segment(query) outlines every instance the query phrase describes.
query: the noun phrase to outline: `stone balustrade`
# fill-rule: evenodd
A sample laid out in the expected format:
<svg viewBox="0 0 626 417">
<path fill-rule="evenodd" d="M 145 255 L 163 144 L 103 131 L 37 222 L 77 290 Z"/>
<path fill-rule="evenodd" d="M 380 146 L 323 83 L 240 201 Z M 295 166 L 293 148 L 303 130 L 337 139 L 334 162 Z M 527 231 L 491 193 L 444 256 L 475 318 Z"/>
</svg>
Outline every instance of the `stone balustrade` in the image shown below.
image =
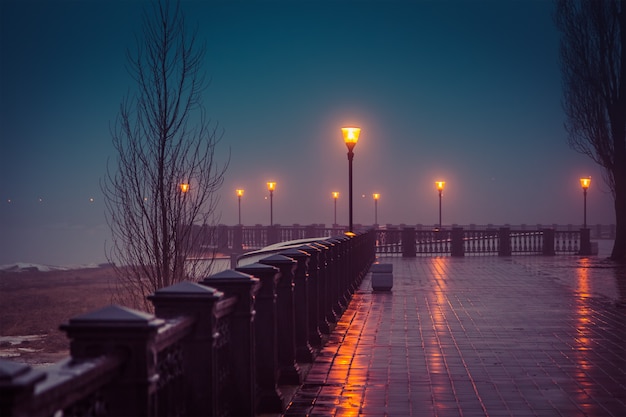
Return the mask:
<svg viewBox="0 0 626 417">
<path fill-rule="evenodd" d="M 114 304 L 74 318 L 60 326 L 70 339 L 70 358 L 46 368 L 36 369 L 24 364 L 0 360 L 0 416 L 86 415 L 135 416 L 163 416 L 170 415 L 235 416 L 283 412 L 288 400 L 280 386 L 299 384 L 302 380 L 306 363 L 313 360 L 375 258 L 375 232 L 368 231 L 350 237 L 344 236 L 322 240 L 266 257 L 259 262 L 214 274 L 198 282 L 183 282 L 158 290 L 148 298 L 154 306 L 154 315 Z"/>
</svg>

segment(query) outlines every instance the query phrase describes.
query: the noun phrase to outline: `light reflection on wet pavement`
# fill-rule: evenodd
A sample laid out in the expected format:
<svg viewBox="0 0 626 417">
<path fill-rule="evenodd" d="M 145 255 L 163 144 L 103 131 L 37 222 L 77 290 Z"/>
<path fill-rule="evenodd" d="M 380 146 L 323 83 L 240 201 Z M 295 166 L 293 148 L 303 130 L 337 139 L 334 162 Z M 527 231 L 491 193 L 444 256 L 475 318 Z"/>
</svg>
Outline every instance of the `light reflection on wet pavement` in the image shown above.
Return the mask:
<svg viewBox="0 0 626 417">
<path fill-rule="evenodd" d="M 394 285 L 391 292 L 372 292 L 368 274 L 313 365 L 284 415 L 293 416 L 626 416 L 626 285 L 617 285 L 617 279 L 626 271 L 598 258 L 521 256 L 511 257 L 419 258 L 415 259 L 381 258 L 380 262 L 394 264 Z"/>
</svg>

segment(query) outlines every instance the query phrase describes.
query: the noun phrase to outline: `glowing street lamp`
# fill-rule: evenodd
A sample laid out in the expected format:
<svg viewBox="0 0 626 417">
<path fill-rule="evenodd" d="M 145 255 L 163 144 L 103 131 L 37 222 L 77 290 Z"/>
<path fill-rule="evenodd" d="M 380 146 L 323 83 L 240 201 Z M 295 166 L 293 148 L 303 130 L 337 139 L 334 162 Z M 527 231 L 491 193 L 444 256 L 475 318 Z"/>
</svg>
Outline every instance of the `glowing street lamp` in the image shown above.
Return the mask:
<svg viewBox="0 0 626 417">
<path fill-rule="evenodd" d="M 583 228 L 586 229 L 587 227 L 587 191 L 590 185 L 591 181 L 591 177 L 587 177 L 585 178 L 580 178 L 580 183 L 583 190 L 584 202 L 584 219 Z"/>
<path fill-rule="evenodd" d="M 349 178 L 349 232 L 353 232 L 353 193 L 352 166 L 354 154 L 353 150 L 355 146 L 358 141 L 361 129 L 357 127 L 342 127 L 342 131 L 345 143 L 348 149 Z"/>
<path fill-rule="evenodd" d="M 238 198 L 238 224 L 241 225 L 241 199 L 244 193 L 244 190 L 242 189 L 237 189 L 236 192 L 236 194 Z"/>
<path fill-rule="evenodd" d="M 378 225 L 377 216 L 377 206 L 379 198 L 380 198 L 380 194 L 376 193 L 373 194 L 375 213 L 375 218 L 374 225 Z"/>
<path fill-rule="evenodd" d="M 274 225 L 273 224 L 273 193 L 276 187 L 276 182 L 267 182 L 267 186 L 270 196 L 270 226 Z"/>
<path fill-rule="evenodd" d="M 436 181 L 435 184 L 438 191 L 439 199 L 439 228 L 441 231 L 442 225 L 442 193 L 444 189 L 445 185 L 445 181 Z"/>
<path fill-rule="evenodd" d="M 181 223 L 181 218 L 184 225 L 186 215 L 187 207 L 186 195 L 189 191 L 190 190 L 190 186 L 188 182 L 183 182 L 179 185 L 182 196 L 182 210 L 180 219 L 177 220 L 177 223 Z M 177 238 L 175 244 L 177 247 L 183 243 Z M 180 224 L 178 224 L 179 229 L 180 228 L 185 226 L 180 226 Z"/>
<path fill-rule="evenodd" d="M 337 191 L 331 193 L 334 200 L 334 225 L 337 225 L 337 200 L 339 196 L 339 192 L 335 192 Z"/>
</svg>

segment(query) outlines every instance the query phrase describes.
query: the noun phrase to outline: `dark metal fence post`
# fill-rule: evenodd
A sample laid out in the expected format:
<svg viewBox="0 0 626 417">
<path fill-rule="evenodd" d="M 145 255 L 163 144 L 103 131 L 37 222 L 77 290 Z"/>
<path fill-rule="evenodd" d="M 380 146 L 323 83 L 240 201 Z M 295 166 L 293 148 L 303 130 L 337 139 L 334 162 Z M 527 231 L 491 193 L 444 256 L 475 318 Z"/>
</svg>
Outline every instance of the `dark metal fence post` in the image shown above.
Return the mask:
<svg viewBox="0 0 626 417">
<path fill-rule="evenodd" d="M 258 263 L 254 263 L 236 268 L 236 270 L 253 276 L 260 280 L 261 286 L 255 298 L 255 317 L 254 321 L 256 352 L 256 378 L 258 386 L 257 399 L 257 413 L 278 413 L 283 411 L 283 396 L 277 385 L 278 368 L 277 353 L 277 321 L 276 298 L 276 287 L 279 277 L 279 269 L 272 266 Z"/>
<path fill-rule="evenodd" d="M 231 320 L 231 347 L 234 373 L 232 382 L 234 389 L 233 396 L 232 411 L 234 415 L 254 415 L 256 408 L 256 365 L 254 324 L 255 308 L 255 296 L 260 286 L 260 280 L 248 274 L 232 270 L 226 270 L 203 279 L 201 284 L 219 289 L 229 296 L 234 296 L 237 300 L 234 314 Z"/>
<path fill-rule="evenodd" d="M 223 297 L 223 293 L 213 288 L 208 288 L 192 282 L 182 282 L 177 284 L 157 290 L 153 295 L 147 296 L 155 308 L 155 313 L 159 318 L 168 319 L 184 316 L 193 317 L 195 323 L 193 335 L 183 341 L 183 373 L 186 413 L 190 415 L 213 415 L 218 412 L 218 398 L 217 359 L 214 349 L 217 321 L 215 314 L 215 305 Z"/>
<path fill-rule="evenodd" d="M 274 266 L 280 270 L 280 278 L 278 282 L 276 290 L 277 296 L 277 318 L 278 364 L 279 368 L 278 379 L 278 384 L 293 385 L 299 385 L 301 382 L 300 368 L 296 362 L 295 351 L 295 338 L 294 291 L 294 274 L 297 262 L 291 258 L 278 254 L 261 259 L 259 262 L 268 265 Z"/>
<path fill-rule="evenodd" d="M 353 237 L 347 237 L 344 243 L 346 247 L 347 265 L 347 275 L 344 281 L 344 294 L 347 300 L 346 309 L 358 285 L 360 276 L 359 268 L 361 260 L 359 256 L 359 244 L 363 237 L 363 233 L 358 233 Z"/>
<path fill-rule="evenodd" d="M 415 228 L 410 227 L 406 227 L 402 229 L 402 258 L 411 258 L 416 257 L 416 240 L 415 242 L 416 237 Z"/>
<path fill-rule="evenodd" d="M 0 359 L 0 416 L 25 416 L 30 414 L 29 407 L 35 389 L 35 385 L 47 377 L 43 372 L 34 369 L 30 366 L 25 364 L 17 363 Z"/>
<path fill-rule="evenodd" d="M 107 410 L 110 415 L 152 416 L 157 414 L 156 395 L 158 377 L 155 340 L 158 331 L 166 322 L 146 313 L 115 305 L 111 305 L 70 319 L 68 323 L 63 324 L 59 327 L 67 333 L 70 343 L 70 355 L 77 360 L 93 358 L 105 354 L 123 354 L 127 366 L 123 366 L 119 380 L 103 394 L 106 398 Z"/>
<path fill-rule="evenodd" d="M 463 228 L 457 227 L 453 227 L 451 234 L 451 256 L 456 257 L 464 257 L 464 233 Z"/>
<path fill-rule="evenodd" d="M 319 260 L 321 249 L 310 244 L 308 245 L 304 245 L 298 248 L 299 249 L 306 252 L 310 255 L 308 266 L 308 288 L 309 292 L 308 301 L 308 339 L 311 346 L 316 349 L 321 348 L 321 333 L 318 327 L 320 289 Z"/>
<path fill-rule="evenodd" d="M 512 253 L 510 232 L 510 228 L 506 227 L 501 227 L 498 232 L 498 239 L 499 243 L 498 248 L 498 256 L 511 256 Z"/>
<path fill-rule="evenodd" d="M 309 292 L 309 283 L 308 264 L 310 256 L 307 252 L 297 249 L 290 249 L 280 252 L 280 254 L 296 260 L 297 264 L 294 276 L 294 307 L 295 327 L 294 332 L 296 349 L 295 353 L 297 362 L 313 362 L 314 352 L 309 342 L 308 331 L 309 301 L 310 301 Z"/>
<path fill-rule="evenodd" d="M 555 229 L 542 229 L 543 239 L 543 247 L 542 251 L 543 255 L 548 256 L 555 256 Z"/>
<path fill-rule="evenodd" d="M 348 249 L 350 238 L 346 236 L 339 236 L 328 239 L 334 244 L 333 249 L 334 252 L 333 265 L 335 273 L 335 278 L 332 282 L 334 294 L 335 294 L 333 302 L 334 307 L 337 318 L 341 316 L 347 307 L 349 299 L 349 297 L 346 293 L 347 282 L 350 278 L 350 272 L 349 253 Z"/>
<path fill-rule="evenodd" d="M 236 253 L 241 253 L 243 250 L 243 226 L 241 225 L 235 225 L 237 226 L 233 226 L 233 244 L 232 251 Z"/>
<path fill-rule="evenodd" d="M 217 244 L 218 250 L 223 250 L 228 248 L 229 241 L 228 236 L 228 226 L 221 224 L 217 226 Z"/>
<path fill-rule="evenodd" d="M 590 229 L 588 228 L 581 228 L 580 231 L 580 249 L 579 254 L 584 256 L 588 256 L 592 254 L 591 242 L 590 237 Z"/>
<path fill-rule="evenodd" d="M 330 273 L 329 263 L 330 259 L 330 244 L 326 242 L 314 242 L 312 245 L 320 250 L 319 259 L 319 275 L 318 296 L 318 319 L 317 321 L 320 332 L 324 334 L 330 334 L 331 326 L 334 322 L 330 320 L 330 312 L 332 312 L 332 308 L 330 302 L 330 289 L 329 285 Z"/>
<path fill-rule="evenodd" d="M 330 250 L 329 252 L 330 256 L 328 264 L 328 267 L 330 274 L 328 275 L 329 305 L 331 315 L 328 318 L 331 323 L 337 323 L 337 322 L 343 311 L 339 299 L 339 294 L 338 283 L 341 274 L 339 260 L 339 243 L 332 238 L 323 241 L 329 245 Z"/>
<path fill-rule="evenodd" d="M 280 226 L 278 225 L 272 225 L 267 227 L 267 245 L 275 244 L 276 243 L 280 242 Z"/>
</svg>

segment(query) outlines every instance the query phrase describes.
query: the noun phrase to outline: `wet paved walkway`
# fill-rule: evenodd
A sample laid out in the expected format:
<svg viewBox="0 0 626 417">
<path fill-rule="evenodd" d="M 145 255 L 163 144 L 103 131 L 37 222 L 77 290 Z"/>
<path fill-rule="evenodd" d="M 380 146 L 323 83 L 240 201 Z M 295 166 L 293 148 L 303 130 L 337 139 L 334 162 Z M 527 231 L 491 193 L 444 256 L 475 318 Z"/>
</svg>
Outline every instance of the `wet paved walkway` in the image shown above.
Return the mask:
<svg viewBox="0 0 626 417">
<path fill-rule="evenodd" d="M 287 416 L 626 416 L 626 290 L 616 286 L 616 274 L 623 273 L 600 262 L 574 257 L 448 258 L 380 258 L 380 263 L 393 263 L 395 283 L 391 292 L 372 292 L 369 273 L 352 300 L 286 411 Z"/>
</svg>

